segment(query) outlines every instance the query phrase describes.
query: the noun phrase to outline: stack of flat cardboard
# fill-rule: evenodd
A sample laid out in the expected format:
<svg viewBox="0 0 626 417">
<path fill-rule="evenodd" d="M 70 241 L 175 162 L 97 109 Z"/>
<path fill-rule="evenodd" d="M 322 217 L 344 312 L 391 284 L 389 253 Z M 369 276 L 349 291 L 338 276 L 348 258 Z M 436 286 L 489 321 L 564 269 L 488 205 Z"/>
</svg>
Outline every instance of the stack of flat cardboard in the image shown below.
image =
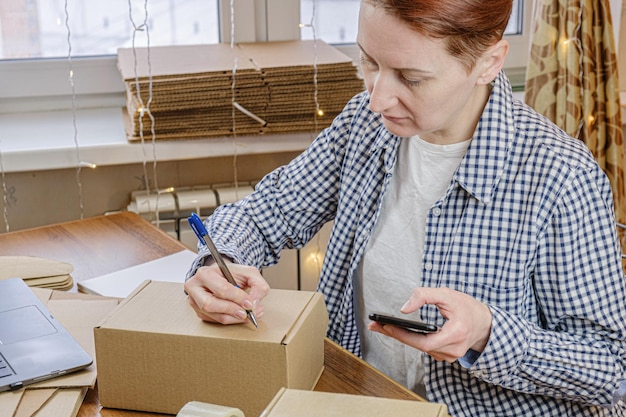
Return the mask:
<svg viewBox="0 0 626 417">
<path fill-rule="evenodd" d="M 3 279 L 16 277 L 21 278 L 31 287 L 45 288 L 59 290 L 67 290 L 73 287 L 73 279 L 70 274 L 74 268 L 71 264 L 63 262 L 42 258 L 30 256 L 10 256 L 0 256 L 0 279 Z"/>
<path fill-rule="evenodd" d="M 152 138 L 152 124 L 146 108 L 148 107 L 154 119 L 155 136 L 157 140 L 189 139 L 231 136 L 315 132 L 329 125 L 351 97 L 363 90 L 364 85 L 352 60 L 332 46 L 319 40 L 252 43 L 238 43 L 232 48 L 226 44 L 122 49 L 118 50 L 118 67 L 126 85 L 127 97 L 124 114 L 127 136 L 130 141 Z"/>
</svg>

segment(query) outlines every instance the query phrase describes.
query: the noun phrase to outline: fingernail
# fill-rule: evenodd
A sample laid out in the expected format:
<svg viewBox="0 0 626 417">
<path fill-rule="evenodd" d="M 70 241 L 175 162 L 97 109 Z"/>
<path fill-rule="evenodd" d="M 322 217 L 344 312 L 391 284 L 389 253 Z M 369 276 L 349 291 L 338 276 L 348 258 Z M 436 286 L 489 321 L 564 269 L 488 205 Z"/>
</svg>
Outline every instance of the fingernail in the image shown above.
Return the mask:
<svg viewBox="0 0 626 417">
<path fill-rule="evenodd" d="M 253 309 L 253 303 L 248 300 L 245 300 L 243 304 L 244 308 L 249 310 Z"/>
<path fill-rule="evenodd" d="M 247 317 L 247 313 L 243 310 L 237 310 L 235 314 L 235 318 L 236 317 L 239 319 L 245 319 Z"/>
<path fill-rule="evenodd" d="M 409 300 L 410 301 L 409 299 L 401 308 L 400 310 L 404 310 L 408 308 L 409 304 Z"/>
</svg>

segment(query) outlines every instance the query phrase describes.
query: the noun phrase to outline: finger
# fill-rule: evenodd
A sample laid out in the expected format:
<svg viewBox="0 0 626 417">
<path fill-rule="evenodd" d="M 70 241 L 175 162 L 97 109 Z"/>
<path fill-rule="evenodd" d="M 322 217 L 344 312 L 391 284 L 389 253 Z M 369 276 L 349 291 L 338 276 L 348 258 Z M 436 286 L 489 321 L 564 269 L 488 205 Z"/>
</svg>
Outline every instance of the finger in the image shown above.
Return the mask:
<svg viewBox="0 0 626 417">
<path fill-rule="evenodd" d="M 246 313 L 241 306 L 231 301 L 219 298 L 204 288 L 195 286 L 190 288 L 187 292 L 189 298 L 189 302 L 198 317 L 205 321 L 216 322 L 224 324 L 230 324 L 243 322 L 247 318 Z"/>
<path fill-rule="evenodd" d="M 411 313 L 428 304 L 434 304 L 438 306 L 445 306 L 450 300 L 451 296 L 450 292 L 453 291 L 445 287 L 418 287 L 413 290 L 409 298 L 400 310 L 403 313 Z"/>
<path fill-rule="evenodd" d="M 243 318 L 241 319 L 232 316 L 228 314 L 225 314 L 213 311 L 209 312 L 204 311 L 198 304 L 192 296 L 189 296 L 189 303 L 192 308 L 196 313 L 197 316 L 204 321 L 225 324 L 233 324 L 243 322 Z"/>
<path fill-rule="evenodd" d="M 224 276 L 215 263 L 214 265 L 199 268 L 196 274 L 186 283 L 187 287 L 199 286 L 202 290 L 207 291 L 212 294 L 217 298 L 231 301 L 243 307 L 246 302 L 251 306 L 254 302 L 254 298 L 239 287 L 232 285 Z M 240 280 L 246 281 L 245 275 L 240 275 Z"/>
<path fill-rule="evenodd" d="M 242 289 L 247 289 L 251 299 L 259 301 L 261 300 L 269 293 L 270 287 L 259 271 L 259 270 L 253 267 L 242 265 L 232 265 L 231 272 L 233 273 L 236 280 Z"/>
</svg>

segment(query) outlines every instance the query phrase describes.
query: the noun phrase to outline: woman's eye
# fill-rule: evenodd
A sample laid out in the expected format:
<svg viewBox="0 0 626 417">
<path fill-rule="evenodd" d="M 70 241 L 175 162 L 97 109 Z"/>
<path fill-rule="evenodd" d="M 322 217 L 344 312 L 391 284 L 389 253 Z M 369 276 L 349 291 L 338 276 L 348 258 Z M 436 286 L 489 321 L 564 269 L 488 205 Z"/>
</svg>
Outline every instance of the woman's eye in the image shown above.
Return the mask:
<svg viewBox="0 0 626 417">
<path fill-rule="evenodd" d="M 422 80 L 420 79 L 414 79 L 406 78 L 405 76 L 401 75 L 400 76 L 401 79 L 406 85 L 411 86 L 418 86 L 421 84 Z"/>
<path fill-rule="evenodd" d="M 404 78 L 404 81 L 407 85 L 412 86 L 419 86 L 421 84 L 421 80 L 411 80 Z"/>
</svg>

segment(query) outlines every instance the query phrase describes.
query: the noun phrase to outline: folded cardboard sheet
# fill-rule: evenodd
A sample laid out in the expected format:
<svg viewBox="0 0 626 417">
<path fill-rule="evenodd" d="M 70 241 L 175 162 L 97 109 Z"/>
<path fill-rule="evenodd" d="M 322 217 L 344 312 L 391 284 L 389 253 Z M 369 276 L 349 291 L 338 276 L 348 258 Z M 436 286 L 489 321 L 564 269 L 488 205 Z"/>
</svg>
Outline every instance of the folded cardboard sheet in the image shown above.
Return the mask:
<svg viewBox="0 0 626 417">
<path fill-rule="evenodd" d="M 70 274 L 74 268 L 71 264 L 54 260 L 30 256 L 0 256 L 0 279 L 12 278 L 16 277 L 21 278 L 31 287 L 46 288 L 60 290 L 67 290 L 73 287 L 73 280 Z"/>
<path fill-rule="evenodd" d="M 318 40 L 250 43 L 239 43 L 232 48 L 227 44 L 163 47 L 151 47 L 149 65 L 147 48 L 123 48 L 118 50 L 118 67 L 125 82 L 127 94 L 126 107 L 123 116 L 128 139 L 133 142 L 151 136 L 152 122 L 145 108 L 151 93 L 150 112 L 154 118 L 155 138 L 165 140 L 219 137 L 235 135 L 306 132 L 314 132 L 326 127 L 343 108 L 350 98 L 365 88 L 352 59 L 331 46 Z M 233 101 L 237 105 L 233 112 Z"/>
<path fill-rule="evenodd" d="M 283 388 L 274 398 L 263 413 L 263 417 L 327 417 L 331 416 L 354 417 L 379 417 L 383 416 L 406 417 L 443 417 L 448 416 L 447 407 L 443 404 L 418 401 L 401 400 L 355 395 L 287 389 Z"/>
</svg>

